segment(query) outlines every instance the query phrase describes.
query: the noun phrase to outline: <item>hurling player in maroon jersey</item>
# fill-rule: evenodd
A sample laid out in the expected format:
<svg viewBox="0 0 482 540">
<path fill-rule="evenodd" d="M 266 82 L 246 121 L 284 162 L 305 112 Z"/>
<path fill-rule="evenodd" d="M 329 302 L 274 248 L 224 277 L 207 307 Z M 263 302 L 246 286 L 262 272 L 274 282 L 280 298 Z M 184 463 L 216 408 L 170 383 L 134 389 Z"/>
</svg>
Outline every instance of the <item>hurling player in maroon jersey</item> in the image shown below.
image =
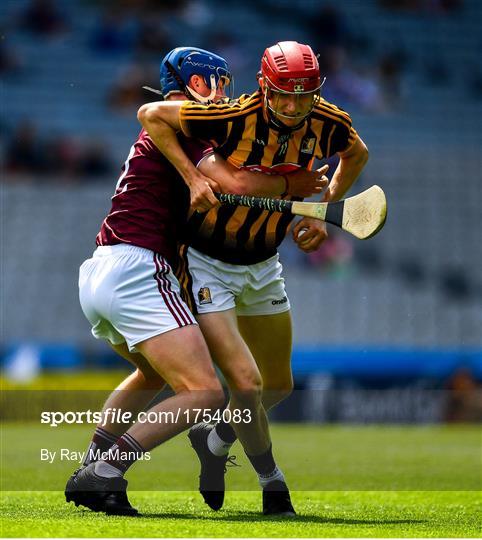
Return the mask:
<svg viewBox="0 0 482 540">
<path fill-rule="evenodd" d="M 136 515 L 137 511 L 130 504 L 126 496 L 127 482 L 122 476 L 132 464 L 155 447 L 187 428 L 195 420 L 186 412 L 193 408 L 214 410 L 223 404 L 223 392 L 212 365 L 207 347 L 195 320 L 179 294 L 179 284 L 171 269 L 176 257 L 176 242 L 189 207 L 189 196 L 194 207 L 201 209 L 217 203 L 210 189 L 226 182 L 231 190 L 240 190 L 240 186 L 250 185 L 253 194 L 279 194 L 285 189 L 284 177 L 233 171 L 231 167 L 217 160 L 204 159 L 209 146 L 180 136 L 179 142 L 193 163 L 203 160 L 204 174 L 212 175 L 215 179 L 203 175 L 201 183 L 191 182 L 188 189 L 175 170 L 158 150 L 147 133 L 143 129 L 130 151 L 112 198 L 112 208 L 103 222 L 96 240 L 97 248 L 92 258 L 82 264 L 79 276 L 80 299 L 83 311 L 92 325 L 92 333 L 97 338 L 107 340 L 114 350 L 136 367 L 136 371 L 121 383 L 104 404 L 104 417 L 96 429 L 82 465 L 68 481 L 65 492 L 67 500 L 110 514 Z M 194 48 L 177 48 L 167 55 L 161 65 L 161 83 L 165 100 L 190 99 L 207 102 L 222 98 L 231 79 L 225 60 L 210 52 Z M 134 420 L 167 383 L 176 394 L 148 410 L 159 415 L 174 414 L 176 423 L 136 423 L 131 426 L 114 420 L 111 412 L 117 409 L 131 414 Z M 311 193 L 320 190 L 320 183 L 315 174 L 297 176 L 299 189 Z"/>
</svg>

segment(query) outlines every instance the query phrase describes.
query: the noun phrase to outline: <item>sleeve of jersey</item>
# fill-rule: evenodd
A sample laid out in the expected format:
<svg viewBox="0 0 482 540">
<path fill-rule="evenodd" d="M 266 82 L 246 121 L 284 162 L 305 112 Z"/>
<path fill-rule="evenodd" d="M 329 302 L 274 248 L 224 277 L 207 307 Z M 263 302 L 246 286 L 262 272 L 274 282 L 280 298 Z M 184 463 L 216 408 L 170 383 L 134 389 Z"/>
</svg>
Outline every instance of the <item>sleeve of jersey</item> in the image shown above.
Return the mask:
<svg viewBox="0 0 482 540">
<path fill-rule="evenodd" d="M 357 132 L 352 126 L 348 127 L 343 124 L 337 124 L 334 131 L 331 142 L 331 145 L 329 149 L 329 157 L 337 153 L 343 152 L 347 150 L 351 147 L 355 140 L 357 136 Z"/>
<path fill-rule="evenodd" d="M 213 104 L 209 105 L 203 105 L 191 102 L 186 102 L 181 106 L 179 119 L 183 134 L 189 137 L 203 140 L 215 145 L 221 145 L 227 140 L 232 123 L 231 118 L 234 112 L 226 105 Z"/>
<path fill-rule="evenodd" d="M 333 156 L 335 154 L 345 151 L 352 146 L 357 136 L 357 131 L 353 128 L 351 116 L 341 109 L 327 102 L 322 102 L 317 106 L 316 111 L 318 118 L 322 119 L 324 125 L 320 140 L 320 147 L 322 154 L 325 158 Z"/>
<path fill-rule="evenodd" d="M 186 154 L 192 163 L 197 167 L 201 160 L 205 157 L 213 152 L 213 149 L 211 145 L 196 139 L 180 137 L 180 142 Z"/>
</svg>

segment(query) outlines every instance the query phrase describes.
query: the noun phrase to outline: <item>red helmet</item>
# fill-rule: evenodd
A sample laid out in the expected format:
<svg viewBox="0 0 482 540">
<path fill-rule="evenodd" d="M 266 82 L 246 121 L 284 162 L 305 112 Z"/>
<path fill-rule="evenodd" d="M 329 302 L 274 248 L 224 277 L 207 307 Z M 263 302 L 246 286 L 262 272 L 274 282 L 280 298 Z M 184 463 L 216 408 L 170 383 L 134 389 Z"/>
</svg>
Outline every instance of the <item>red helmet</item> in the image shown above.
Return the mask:
<svg viewBox="0 0 482 540">
<path fill-rule="evenodd" d="M 320 72 L 318 61 L 310 46 L 293 41 L 280 42 L 266 49 L 263 55 L 261 63 L 261 73 L 267 86 L 273 90 L 297 94 L 301 93 L 316 92 L 321 86 Z"/>
</svg>

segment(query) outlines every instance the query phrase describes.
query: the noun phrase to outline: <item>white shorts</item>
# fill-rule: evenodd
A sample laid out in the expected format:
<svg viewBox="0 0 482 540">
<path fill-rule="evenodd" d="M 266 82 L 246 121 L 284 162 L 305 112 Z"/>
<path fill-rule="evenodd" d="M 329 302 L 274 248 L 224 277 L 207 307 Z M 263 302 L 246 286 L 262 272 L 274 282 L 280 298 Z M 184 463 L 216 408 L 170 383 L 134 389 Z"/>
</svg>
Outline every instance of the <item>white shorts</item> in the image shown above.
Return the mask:
<svg viewBox="0 0 482 540">
<path fill-rule="evenodd" d="M 106 339 L 115 346 L 125 342 L 131 352 L 137 352 L 135 345 L 149 338 L 169 331 L 173 329 L 196 323 L 194 318 L 180 296 L 179 284 L 169 265 L 162 256 L 146 249 L 125 244 L 112 246 L 98 246 L 92 257 L 81 265 L 79 273 L 79 293 L 82 310 L 92 326 L 92 334 L 99 339 Z"/>
<path fill-rule="evenodd" d="M 290 310 L 290 304 L 285 289 L 284 280 L 281 276 L 282 268 L 277 255 L 259 263 L 248 265 L 233 265 L 212 258 L 190 247 L 187 251 L 188 269 L 192 282 L 192 296 L 199 314 L 222 311 L 235 308 L 237 315 L 246 316 L 267 315 L 276 314 Z"/>
</svg>

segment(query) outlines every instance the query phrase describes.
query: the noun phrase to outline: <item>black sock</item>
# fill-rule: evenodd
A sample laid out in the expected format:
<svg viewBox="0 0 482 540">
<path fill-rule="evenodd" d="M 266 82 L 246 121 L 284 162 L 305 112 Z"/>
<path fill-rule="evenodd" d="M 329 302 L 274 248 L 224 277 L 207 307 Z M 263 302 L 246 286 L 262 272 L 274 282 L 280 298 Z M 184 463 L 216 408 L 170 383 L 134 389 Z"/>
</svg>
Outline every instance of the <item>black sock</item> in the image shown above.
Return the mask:
<svg viewBox="0 0 482 540">
<path fill-rule="evenodd" d="M 95 431 L 86 453 L 83 463 L 84 466 L 88 465 L 92 462 L 100 459 L 100 455 L 108 450 L 117 440 L 119 436 L 109 433 L 98 426 Z"/>
<path fill-rule="evenodd" d="M 263 476 L 270 475 L 276 468 L 276 464 L 272 452 L 272 444 L 265 453 L 259 455 L 253 456 L 246 454 L 258 475 Z"/>
<path fill-rule="evenodd" d="M 235 442 L 237 438 L 237 436 L 234 430 L 231 425 L 223 420 L 222 420 L 215 425 L 215 430 L 220 439 L 227 443 L 231 444 Z"/>
</svg>

